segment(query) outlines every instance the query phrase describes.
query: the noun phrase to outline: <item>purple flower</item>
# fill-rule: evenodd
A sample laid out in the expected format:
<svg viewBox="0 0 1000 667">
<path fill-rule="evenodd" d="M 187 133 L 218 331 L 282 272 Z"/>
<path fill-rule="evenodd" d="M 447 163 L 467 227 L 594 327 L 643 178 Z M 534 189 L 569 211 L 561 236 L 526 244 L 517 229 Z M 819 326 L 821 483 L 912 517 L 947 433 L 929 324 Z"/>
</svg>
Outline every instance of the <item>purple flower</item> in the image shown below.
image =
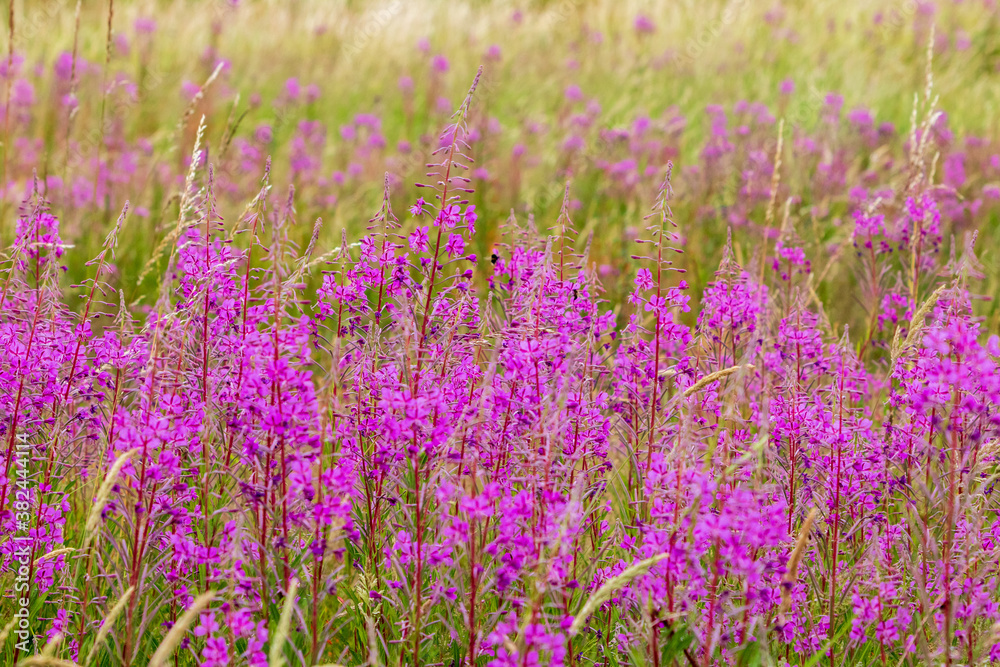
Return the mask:
<svg viewBox="0 0 1000 667">
<path fill-rule="evenodd" d="M 426 225 L 415 229 L 408 238 L 410 248 L 414 251 L 420 253 L 427 252 L 429 248 L 429 237 L 428 233 L 429 229 Z"/>
<path fill-rule="evenodd" d="M 446 73 L 449 69 L 449 60 L 444 56 L 439 54 L 432 57 L 432 68 L 435 73 Z"/>
<path fill-rule="evenodd" d="M 452 204 L 443 207 L 435 220 L 435 226 L 442 226 L 449 229 L 453 228 L 459 223 L 461 216 L 461 211 L 459 205 Z"/>
<path fill-rule="evenodd" d="M 228 667 L 230 659 L 227 645 L 225 639 L 218 637 L 210 637 L 207 641 L 205 647 L 202 652 L 202 661 L 199 667 Z"/>
<path fill-rule="evenodd" d="M 656 27 L 652 20 L 647 16 L 643 14 L 636 15 L 634 22 L 634 28 L 637 33 L 642 34 L 650 34 L 656 31 Z"/>
<path fill-rule="evenodd" d="M 445 252 L 452 257 L 458 257 L 463 253 L 465 246 L 465 238 L 459 234 L 451 234 L 448 239 L 447 243 L 445 247 Z"/>
<path fill-rule="evenodd" d="M 648 269 L 643 268 L 638 270 L 635 280 L 635 284 L 638 289 L 644 291 L 653 289 L 656 285 L 653 281 L 651 271 Z"/>
</svg>

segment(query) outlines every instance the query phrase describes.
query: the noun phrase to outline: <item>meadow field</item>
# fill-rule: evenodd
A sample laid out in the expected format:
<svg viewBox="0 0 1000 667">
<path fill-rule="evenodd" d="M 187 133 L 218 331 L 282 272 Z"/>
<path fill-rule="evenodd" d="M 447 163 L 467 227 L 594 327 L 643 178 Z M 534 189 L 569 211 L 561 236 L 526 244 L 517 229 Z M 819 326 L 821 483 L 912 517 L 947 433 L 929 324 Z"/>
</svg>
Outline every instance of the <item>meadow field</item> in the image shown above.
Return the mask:
<svg viewBox="0 0 1000 667">
<path fill-rule="evenodd" d="M 70 667 L 365 667 L 974 666 L 1000 664 L 1000 16 L 996 0 L 464 0 L 10 0 L 0 14 L 0 343 L 0 665 Z"/>
</svg>

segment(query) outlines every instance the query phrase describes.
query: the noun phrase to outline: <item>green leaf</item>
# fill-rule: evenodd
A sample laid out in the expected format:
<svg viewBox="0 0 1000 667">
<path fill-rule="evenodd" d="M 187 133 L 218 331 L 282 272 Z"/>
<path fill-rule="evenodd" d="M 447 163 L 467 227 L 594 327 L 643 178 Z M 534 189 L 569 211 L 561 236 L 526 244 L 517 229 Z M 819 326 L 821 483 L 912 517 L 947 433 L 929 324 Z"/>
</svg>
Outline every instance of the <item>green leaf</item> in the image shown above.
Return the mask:
<svg viewBox="0 0 1000 667">
<path fill-rule="evenodd" d="M 820 650 L 809 658 L 803 665 L 803 667 L 814 667 L 823 659 L 830 648 L 844 636 L 854 616 L 848 616 L 842 624 L 834 637 L 828 640 Z"/>
<path fill-rule="evenodd" d="M 737 657 L 737 667 L 760 667 L 762 663 L 760 644 L 755 641 L 744 645 Z"/>
<path fill-rule="evenodd" d="M 693 645 L 695 638 L 693 634 L 689 632 L 686 626 L 671 627 L 672 631 L 668 640 L 663 646 L 661 650 L 661 664 L 670 664 L 675 660 L 683 663 L 684 652 Z"/>
</svg>

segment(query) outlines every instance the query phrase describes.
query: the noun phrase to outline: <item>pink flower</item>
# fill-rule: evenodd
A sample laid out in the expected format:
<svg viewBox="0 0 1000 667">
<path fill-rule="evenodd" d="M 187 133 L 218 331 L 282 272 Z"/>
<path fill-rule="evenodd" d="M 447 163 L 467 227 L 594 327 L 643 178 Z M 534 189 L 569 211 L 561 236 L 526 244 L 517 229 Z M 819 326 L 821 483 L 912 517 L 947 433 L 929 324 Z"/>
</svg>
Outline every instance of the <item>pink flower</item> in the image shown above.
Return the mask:
<svg viewBox="0 0 1000 667">
<path fill-rule="evenodd" d="M 410 248 L 416 252 L 424 253 L 429 249 L 429 237 L 428 233 L 429 229 L 426 225 L 415 229 L 408 237 Z"/>
<path fill-rule="evenodd" d="M 203 661 L 200 663 L 200 667 L 227 667 L 229 663 L 228 647 L 226 641 L 221 637 L 212 637 L 207 640 L 206 645 L 202 652 Z"/>
<path fill-rule="evenodd" d="M 214 610 L 201 613 L 199 625 L 192 631 L 195 636 L 208 636 L 217 631 L 220 627 L 216 620 Z"/>
<path fill-rule="evenodd" d="M 475 224 L 478 219 L 478 215 L 475 210 L 475 205 L 468 205 L 463 216 L 467 225 L 468 233 L 471 235 L 475 234 Z"/>
<path fill-rule="evenodd" d="M 461 211 L 458 205 L 453 204 L 443 207 L 435 221 L 435 224 L 450 229 L 455 227 L 459 222 L 461 215 Z"/>
<path fill-rule="evenodd" d="M 649 290 L 655 288 L 655 283 L 653 282 L 651 270 L 644 268 L 638 270 L 635 279 L 635 284 L 639 290 Z"/>
<path fill-rule="evenodd" d="M 463 253 L 465 246 L 465 239 L 459 234 L 451 234 L 448 239 L 445 250 L 451 257 L 458 257 Z"/>
</svg>

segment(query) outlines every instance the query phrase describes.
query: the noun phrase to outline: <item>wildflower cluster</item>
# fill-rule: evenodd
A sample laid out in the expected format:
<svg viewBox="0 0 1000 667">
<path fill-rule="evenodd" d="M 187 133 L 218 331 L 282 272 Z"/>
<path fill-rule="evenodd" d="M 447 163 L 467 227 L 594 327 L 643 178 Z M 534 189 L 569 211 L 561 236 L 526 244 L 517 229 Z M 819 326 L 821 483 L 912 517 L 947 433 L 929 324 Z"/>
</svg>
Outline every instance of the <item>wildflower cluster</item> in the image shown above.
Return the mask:
<svg viewBox="0 0 1000 667">
<path fill-rule="evenodd" d="M 924 98 L 908 138 L 833 92 L 817 102 L 818 128 L 776 122 L 796 90 L 792 80 L 781 83 L 779 109 L 747 100 L 704 108 L 707 135 L 694 151 L 681 151 L 689 120 L 676 106 L 614 126 L 577 82 L 563 87 L 554 117 L 507 127 L 479 100 L 491 83 L 482 67 L 452 117 L 445 80 L 452 63 L 421 40 L 423 75 L 399 79 L 398 110 L 409 131 L 422 122 L 445 128 L 412 141 L 392 135 L 385 111 L 353 113 L 330 126 L 318 117 L 319 85 L 290 77 L 273 103 L 274 119 L 240 134 L 236 104 L 219 142 L 192 113 L 212 106 L 211 86 L 230 83 L 229 62 L 206 50 L 207 82 L 182 84 L 186 107 L 176 143 L 193 149 L 175 164 L 115 119 L 91 146 L 75 125 L 78 95 L 99 84 L 102 108 L 149 94 L 127 75 L 107 68 L 134 48 L 144 72 L 158 24 L 142 18 L 106 52 L 104 70 L 73 53 L 59 54 L 52 67 L 54 111 L 36 99 L 46 69 L 29 70 L 12 47 L 0 73 L 7 86 L 4 163 L 0 216 L 10 213 L 11 242 L 0 250 L 0 574 L 12 595 L 1 599 L 0 652 L 5 664 L 252 666 L 303 665 L 431 666 L 1000 664 L 1000 519 L 996 494 L 1000 456 L 1000 343 L 976 291 L 990 284 L 975 251 L 1000 192 L 989 180 L 1000 164 L 984 137 L 957 147 L 945 117 Z M 343 216 L 343 199 L 361 199 L 369 186 L 382 196 L 368 224 Z M 662 22 L 641 14 L 629 24 L 638 48 L 651 48 Z M 122 270 L 137 238 L 153 229 L 157 241 L 133 273 Z M 559 184 L 536 188 L 543 156 Z M 605 37 L 582 22 L 581 40 L 597 49 Z M 688 66 L 667 54 L 649 66 Z M 505 58 L 495 45 L 486 52 L 487 67 Z M 767 15 L 767 29 L 782 30 L 777 8 Z M 31 134 L 44 116 L 46 142 Z M 626 228 L 601 229 L 625 215 Z"/>
<path fill-rule="evenodd" d="M 942 220 L 928 191 L 905 197 L 901 221 L 892 228 L 881 213 L 858 211 L 854 245 L 880 274 L 896 271 L 899 279 L 862 346 L 835 331 L 809 297 L 810 260 L 788 231 L 759 270 L 740 267 L 730 240 L 715 278 L 694 304 L 683 276 L 683 239 L 673 219 L 669 168 L 635 256 L 634 291 L 619 309 L 604 300 L 588 239 L 578 239 L 567 185 L 560 215 L 547 235 L 513 217 L 500 226 L 489 259 L 467 252 L 479 233 L 470 183 L 469 113 L 478 78 L 434 151 L 426 197 L 413 202 L 408 234 L 394 213 L 388 176 L 382 205 L 360 240 L 314 258 L 316 238 L 301 252 L 288 237 L 296 219 L 293 190 L 278 199 L 265 181 L 241 218 L 227 225 L 217 213 L 215 170 L 199 171 L 196 151 L 158 300 L 141 318 L 123 299 L 115 309 L 108 279 L 127 205 L 82 285 L 83 311 L 69 309 L 58 286 L 64 247 L 58 222 L 38 193 L 24 203 L 2 274 L 3 402 L 3 532 L 14 535 L 12 463 L 15 443 L 32 442 L 31 564 L 38 644 L 74 663 L 101 652 L 128 666 L 164 650 L 186 665 L 268 664 L 268 654 L 315 663 L 545 665 L 665 663 L 732 664 L 764 652 L 793 661 L 848 655 L 859 661 L 997 659 L 999 521 L 992 501 L 1000 431 L 1000 342 L 982 332 L 969 301 L 976 263 L 971 253 L 937 268 Z M 17 567 L 10 545 L 2 551 L 6 571 Z M 931 267 L 951 274 L 937 285 Z M 696 326 L 682 316 L 696 306 Z"/>
</svg>

